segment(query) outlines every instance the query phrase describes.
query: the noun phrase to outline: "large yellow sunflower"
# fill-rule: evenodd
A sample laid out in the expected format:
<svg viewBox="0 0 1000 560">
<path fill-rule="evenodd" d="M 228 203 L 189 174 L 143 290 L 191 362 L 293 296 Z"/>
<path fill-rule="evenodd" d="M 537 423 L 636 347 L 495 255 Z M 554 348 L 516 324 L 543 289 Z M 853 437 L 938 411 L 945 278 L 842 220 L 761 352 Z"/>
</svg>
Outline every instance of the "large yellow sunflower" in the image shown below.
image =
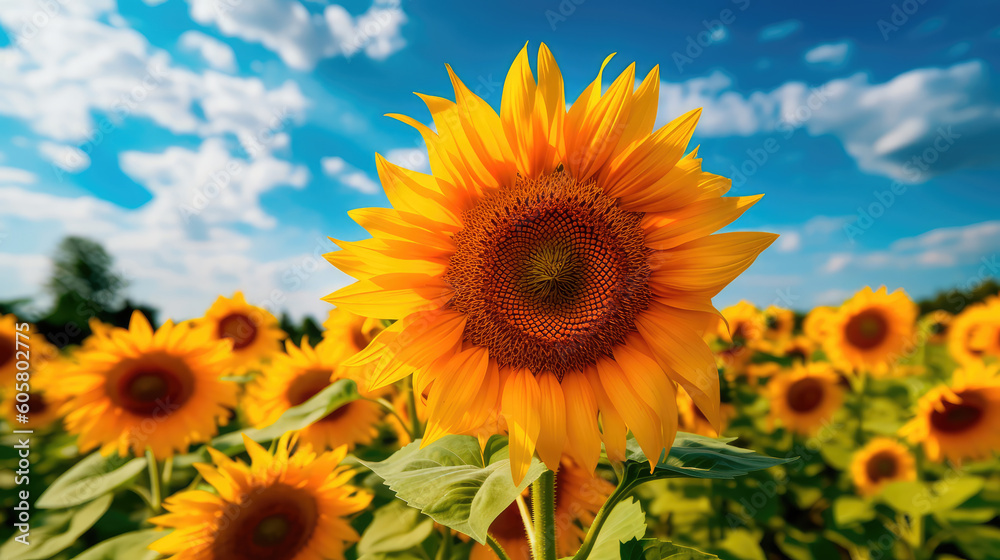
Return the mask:
<svg viewBox="0 0 1000 560">
<path fill-rule="evenodd" d="M 1000 359 L 1000 296 L 994 296 L 984 301 L 970 306 L 957 316 L 950 325 L 948 337 L 948 346 L 950 354 L 959 362 L 963 364 L 975 363 L 987 359 L 995 360 Z"/>
<path fill-rule="evenodd" d="M 593 523 L 597 512 L 614 490 L 614 485 L 590 471 L 585 470 L 568 459 L 564 459 L 556 476 L 555 497 L 555 523 L 556 551 L 559 558 L 572 556 L 581 546 L 588 527 Z M 530 547 L 517 503 L 512 503 L 490 525 L 489 534 L 494 537 L 511 560 L 531 560 Z M 497 560 L 497 555 L 486 545 L 474 544 L 469 560 Z M 526 491 L 527 505 L 531 507 L 530 495 Z"/>
<path fill-rule="evenodd" d="M 992 453 L 1000 450 L 1000 364 L 987 365 L 971 362 L 954 373 L 951 387 L 940 386 L 930 391 L 918 400 L 915 418 L 901 428 L 900 432 L 913 444 L 922 444 L 925 453 L 930 460 L 939 461 L 945 458 L 957 463 L 965 459 L 975 460 L 988 458 Z"/>
<path fill-rule="evenodd" d="M 117 450 L 122 456 L 131 451 L 140 456 L 148 445 L 158 460 L 187 450 L 190 444 L 207 441 L 216 433 L 218 423 L 226 423 L 236 402 L 237 385 L 219 379 L 225 372 L 223 365 L 229 354 L 230 342 L 209 339 L 185 325 L 174 325 L 170 320 L 154 332 L 146 318 L 137 310 L 132 316 L 128 329 L 116 328 L 96 329 L 91 339 L 76 354 L 74 363 L 49 389 L 59 398 L 68 398 L 68 403 L 63 408 L 67 430 L 79 435 L 78 446 L 84 451 L 100 446 L 103 454 Z"/>
<path fill-rule="evenodd" d="M 346 447 L 318 455 L 310 449 L 288 450 L 292 444 L 287 433 L 279 440 L 273 455 L 248 438 L 244 438 L 251 466 L 210 449 L 214 465 L 196 464 L 198 471 L 216 492 L 202 490 L 184 491 L 167 499 L 163 505 L 169 513 L 150 519 L 155 525 L 175 530 L 150 545 L 151 549 L 176 560 L 341 560 L 348 546 L 360 538 L 346 517 L 366 509 L 372 496 L 351 485 L 353 471 L 339 463 L 346 457 Z"/>
<path fill-rule="evenodd" d="M 258 428 L 272 424 L 289 408 L 302 404 L 338 379 L 345 377 L 344 369 L 339 366 L 344 356 L 342 341 L 330 339 L 325 340 L 313 347 L 305 337 L 299 348 L 290 341 L 285 342 L 287 354 L 277 354 L 248 388 L 243 407 L 250 423 Z M 299 432 L 299 443 L 312 446 L 320 451 L 346 445 L 349 449 L 371 443 L 378 433 L 377 426 L 384 416 L 382 408 L 376 403 L 365 400 L 356 400 L 342 406 Z"/>
<path fill-rule="evenodd" d="M 872 440 L 864 447 L 855 453 L 850 466 L 850 470 L 853 482 L 858 493 L 863 496 L 870 496 L 876 494 L 887 484 L 898 481 L 914 481 L 917 476 L 915 459 L 906 447 L 895 440 L 889 438 L 881 437 Z"/>
<path fill-rule="evenodd" d="M 841 306 L 830 322 L 824 341 L 824 348 L 829 358 L 840 366 L 858 371 L 881 375 L 888 373 L 891 366 L 915 347 L 915 324 L 917 308 L 903 290 L 898 290 L 889 294 L 884 286 L 875 291 L 866 286 Z"/>
<path fill-rule="evenodd" d="M 231 373 L 239 373 L 258 365 L 263 359 L 280 352 L 280 341 L 288 335 L 280 329 L 278 321 L 271 313 L 264 309 L 247 303 L 241 292 L 236 292 L 232 298 L 218 297 L 202 318 L 193 321 L 194 326 L 204 331 L 207 338 L 214 340 L 232 340 L 232 350 L 226 364 Z"/>
<path fill-rule="evenodd" d="M 702 337 L 717 313 L 710 299 L 742 272 L 777 237 L 773 234 L 740 232 L 709 235 L 742 214 L 760 196 L 723 198 L 731 180 L 704 172 L 694 151 L 683 155 L 700 112 L 690 111 L 654 132 L 659 76 L 655 68 L 634 92 L 635 68 L 630 65 L 602 95 L 601 72 L 567 111 L 561 75 L 548 47 L 540 46 L 536 83 L 524 46 L 506 78 L 499 115 L 449 71 L 458 102 L 422 95 L 434 118 L 436 132 L 411 117 L 396 117 L 420 130 L 428 148 L 432 175 L 409 171 L 376 157 L 380 179 L 393 208 L 354 210 L 350 215 L 375 237 L 357 242 L 336 242 L 343 250 L 326 255 L 330 262 L 359 281 L 324 298 L 338 307 L 363 316 L 399 320 L 374 339 L 362 358 L 378 362 L 373 379 L 375 387 L 392 383 L 415 371 L 418 390 L 428 389 L 429 433 L 471 433 L 502 415 L 510 435 L 513 478 L 521 481 L 535 449 L 550 468 L 556 469 L 564 451 L 586 466 L 595 465 L 602 435 L 611 456 L 621 456 L 628 427 L 653 462 L 675 437 L 674 381 L 684 386 L 714 425 L 719 423 L 719 385 L 714 358 Z"/>
<path fill-rule="evenodd" d="M 786 429 L 804 435 L 812 435 L 830 421 L 843 402 L 845 389 L 840 383 L 840 378 L 830 364 L 823 362 L 797 365 L 790 371 L 774 377 L 767 386 L 771 405 L 771 420 L 780 420 Z"/>
</svg>

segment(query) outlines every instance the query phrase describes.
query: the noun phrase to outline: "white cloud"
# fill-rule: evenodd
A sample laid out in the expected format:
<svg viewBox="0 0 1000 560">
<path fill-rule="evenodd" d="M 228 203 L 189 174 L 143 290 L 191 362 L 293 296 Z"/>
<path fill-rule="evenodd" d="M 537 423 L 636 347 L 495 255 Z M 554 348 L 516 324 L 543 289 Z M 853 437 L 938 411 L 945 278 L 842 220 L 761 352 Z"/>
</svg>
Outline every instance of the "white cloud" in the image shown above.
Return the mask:
<svg viewBox="0 0 1000 560">
<path fill-rule="evenodd" d="M 988 67 L 982 61 L 972 61 L 945 68 L 922 68 L 909 71 L 883 83 L 872 83 L 866 74 L 861 73 L 812 88 L 801 82 L 788 82 L 769 92 L 757 91 L 745 94 L 733 90 L 733 81 L 720 71 L 679 83 L 661 82 L 660 123 L 694 108 L 704 107 L 697 134 L 714 137 L 768 133 L 786 134 L 799 128 L 814 136 L 829 134 L 837 138 L 861 169 L 907 182 L 920 182 L 955 169 L 995 163 L 994 147 L 1000 140 L 1000 88 L 991 80 Z"/>
<path fill-rule="evenodd" d="M 811 49 L 805 53 L 804 57 L 806 61 L 812 64 L 823 64 L 833 66 L 838 66 L 845 63 L 850 53 L 851 47 L 850 43 L 846 41 L 822 44 Z"/>
<path fill-rule="evenodd" d="M 258 78 L 238 78 L 210 70 L 201 75 L 173 65 L 168 53 L 151 47 L 145 37 L 131 29 L 113 27 L 90 18 L 92 13 L 77 15 L 66 13 L 50 19 L 47 25 L 19 47 L 0 48 L 0 114 L 23 120 L 37 133 L 55 141 L 81 143 L 113 131 L 126 118 L 145 117 L 172 132 L 206 135 L 230 133 L 241 137 L 254 136 L 270 128 L 277 114 L 283 114 L 286 121 L 301 119 L 307 102 L 296 84 L 287 82 L 277 89 L 268 89 Z M 25 12 L 0 4 L 0 24 L 9 31 L 17 29 Z M 200 105 L 202 116 L 193 109 Z"/>
<path fill-rule="evenodd" d="M 154 193 L 154 200 L 148 204 L 148 221 L 190 229 L 197 225 L 210 224 L 245 223 L 258 228 L 272 228 L 277 222 L 260 207 L 259 199 L 262 194 L 280 186 L 304 187 L 310 176 L 306 168 L 267 156 L 249 160 L 233 157 L 220 139 L 207 139 L 196 152 L 174 146 L 161 153 L 124 152 L 119 156 L 122 171 Z"/>
<path fill-rule="evenodd" d="M 407 21 L 398 0 L 375 0 L 367 12 L 355 17 L 340 5 L 328 5 L 322 14 L 311 12 L 302 4 L 296 0 L 189 0 L 192 19 L 204 25 L 215 25 L 224 35 L 238 37 L 249 42 L 259 43 L 278 54 L 288 66 L 302 70 L 311 70 L 320 59 L 338 56 L 351 56 L 361 51 L 372 59 L 383 59 L 406 46 L 399 29 Z"/>
<path fill-rule="evenodd" d="M 986 255 L 1000 253 L 1000 220 L 963 226 L 939 228 L 914 237 L 900 239 L 894 242 L 885 250 L 851 253 L 838 253 L 830 256 L 821 268 L 822 272 L 833 273 L 843 270 L 849 266 L 862 269 L 917 269 L 942 268 L 976 263 Z"/>
<path fill-rule="evenodd" d="M 426 149 L 422 148 L 399 148 L 390 150 L 385 154 L 385 158 L 390 162 L 399 166 L 412 170 L 426 173 L 430 171 L 429 159 Z"/>
<path fill-rule="evenodd" d="M 51 163 L 64 171 L 72 173 L 78 173 L 88 168 L 91 163 L 89 156 L 77 147 L 73 146 L 44 141 L 39 143 L 38 148 L 41 155 Z"/>
<path fill-rule="evenodd" d="M 759 41 L 764 42 L 782 39 L 792 34 L 800 29 L 802 25 L 800 21 L 796 20 L 788 20 L 767 26 L 761 30 L 758 36 Z"/>
<path fill-rule="evenodd" d="M 181 35 L 179 41 L 181 48 L 198 53 L 210 66 L 219 70 L 230 72 L 235 70 L 236 64 L 234 51 L 226 44 L 214 38 L 195 30 L 189 30 Z"/>
<path fill-rule="evenodd" d="M 834 288 L 818 293 L 814 298 L 814 305 L 819 305 L 838 306 L 851 297 L 854 294 L 848 290 Z"/>
<path fill-rule="evenodd" d="M 37 175 L 31 172 L 17 168 L 0 166 L 0 184 L 31 184 L 37 182 Z"/>
<path fill-rule="evenodd" d="M 321 165 L 324 172 L 327 176 L 336 180 L 345 186 L 365 194 L 377 194 L 382 190 L 380 185 L 365 173 L 353 167 L 340 157 L 333 156 L 321 159 Z"/>
<path fill-rule="evenodd" d="M 794 252 L 801 248 L 802 234 L 793 231 L 781 234 L 776 245 L 777 250 L 781 252 Z"/>
</svg>

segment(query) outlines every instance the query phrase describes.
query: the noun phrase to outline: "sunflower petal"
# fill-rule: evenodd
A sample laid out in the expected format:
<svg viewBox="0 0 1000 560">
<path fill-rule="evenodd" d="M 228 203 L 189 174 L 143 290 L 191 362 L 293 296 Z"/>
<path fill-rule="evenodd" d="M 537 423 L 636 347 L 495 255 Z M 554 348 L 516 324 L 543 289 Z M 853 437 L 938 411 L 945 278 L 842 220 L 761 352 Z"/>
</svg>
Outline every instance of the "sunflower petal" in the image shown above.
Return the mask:
<svg viewBox="0 0 1000 560">
<path fill-rule="evenodd" d="M 510 461 L 514 483 L 519 485 L 529 469 L 541 428 L 541 420 L 539 412 L 540 402 L 540 390 L 534 375 L 526 369 L 515 369 L 508 377 L 504 386 L 502 398 L 502 412 L 506 420 L 509 433 Z"/>
<path fill-rule="evenodd" d="M 540 431 L 537 445 L 538 455 L 550 470 L 558 470 L 564 447 L 566 443 L 566 404 L 563 391 L 558 380 L 555 375 L 548 371 L 538 376 L 538 383 L 540 391 L 540 401 L 541 405 L 539 409 L 541 424 L 545 428 Z"/>
</svg>

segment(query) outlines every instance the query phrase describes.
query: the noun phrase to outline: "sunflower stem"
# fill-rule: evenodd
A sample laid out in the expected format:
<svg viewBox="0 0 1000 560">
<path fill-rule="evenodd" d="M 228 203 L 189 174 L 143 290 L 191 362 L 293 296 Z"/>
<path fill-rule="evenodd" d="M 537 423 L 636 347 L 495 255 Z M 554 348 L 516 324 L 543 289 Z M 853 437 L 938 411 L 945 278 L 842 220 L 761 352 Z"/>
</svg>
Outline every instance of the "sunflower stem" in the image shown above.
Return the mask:
<svg viewBox="0 0 1000 560">
<path fill-rule="evenodd" d="M 451 530 L 446 527 L 443 527 L 442 536 L 442 541 L 437 553 L 436 560 L 448 560 L 451 555 L 451 551 L 452 537 Z"/>
<path fill-rule="evenodd" d="M 145 459 L 146 457 L 150 484 L 150 490 L 151 496 L 149 501 L 154 513 L 159 513 L 161 502 L 161 489 L 159 471 L 157 462 L 152 452 L 151 448 L 147 447 L 145 454 Z"/>
<path fill-rule="evenodd" d="M 493 536 L 489 535 L 487 537 L 487 544 L 497 556 L 501 560 L 510 560 L 510 558 L 496 539 Z"/>
<path fill-rule="evenodd" d="M 404 390 L 407 396 L 407 411 L 411 424 L 411 439 L 421 438 L 423 434 L 423 428 L 417 413 L 416 398 L 412 382 L 412 376 L 407 376 L 404 380 Z"/>
<path fill-rule="evenodd" d="M 394 416 L 400 424 L 403 430 L 406 431 L 411 441 L 414 441 L 416 436 L 407 425 L 406 420 L 402 418 L 395 408 L 390 402 L 383 398 L 373 399 L 371 398 L 361 397 L 362 399 L 378 404 L 388 413 Z"/>
<path fill-rule="evenodd" d="M 170 483 L 172 478 L 173 464 L 173 457 L 168 457 L 164 462 L 161 478 L 162 490 L 164 494 L 169 494 Z"/>
<path fill-rule="evenodd" d="M 535 534 L 533 530 L 533 526 L 530 514 L 522 495 L 518 495 L 516 502 L 529 543 L 529 547 L 534 555 L 536 550 Z"/>
<path fill-rule="evenodd" d="M 866 394 L 868 389 L 868 374 L 862 373 L 857 383 L 857 408 L 858 424 L 856 434 L 856 442 L 859 447 L 864 445 L 865 441 L 864 434 L 864 418 Z"/>
<path fill-rule="evenodd" d="M 532 485 L 532 497 L 534 508 L 535 551 L 534 558 L 538 560 L 556 560 L 555 519 L 555 472 L 547 469 Z"/>
</svg>

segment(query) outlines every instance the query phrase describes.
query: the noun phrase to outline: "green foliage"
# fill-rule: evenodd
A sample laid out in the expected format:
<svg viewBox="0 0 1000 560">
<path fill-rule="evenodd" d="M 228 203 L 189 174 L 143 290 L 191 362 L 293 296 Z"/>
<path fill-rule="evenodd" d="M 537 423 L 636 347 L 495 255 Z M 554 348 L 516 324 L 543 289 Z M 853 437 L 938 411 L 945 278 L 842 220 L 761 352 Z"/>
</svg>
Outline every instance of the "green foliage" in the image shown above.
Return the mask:
<svg viewBox="0 0 1000 560">
<path fill-rule="evenodd" d="M 442 524 L 470 536 L 480 543 L 485 543 L 489 526 L 546 468 L 535 458 L 524 479 L 516 486 L 512 479 L 506 438 L 496 436 L 490 439 L 482 451 L 476 438 L 469 436 L 450 435 L 442 438 L 422 448 L 419 440 L 399 450 L 388 459 L 377 463 L 361 462 L 384 480 L 400 499 Z"/>
<path fill-rule="evenodd" d="M 434 532 L 434 524 L 432 519 L 424 515 L 419 511 L 406 505 L 399 501 L 393 501 L 374 512 L 374 517 L 358 543 L 358 551 L 362 558 L 374 560 L 384 558 L 390 553 L 403 553 L 418 548 Z"/>
<path fill-rule="evenodd" d="M 77 556 L 72 560 L 117 560 L 121 559 L 136 560 L 154 560 L 159 557 L 158 553 L 147 548 L 153 542 L 165 536 L 165 532 L 158 530 L 143 530 L 123 534 L 100 543 Z"/>
<path fill-rule="evenodd" d="M 28 547 L 13 540 L 8 540 L 0 549 L 0 556 L 6 560 L 39 560 L 48 559 L 72 545 L 106 513 L 112 501 L 112 496 L 107 494 L 81 507 L 48 515 L 40 527 L 31 531 Z"/>
<path fill-rule="evenodd" d="M 621 543 L 620 556 L 621 560 L 706 560 L 717 559 L 720 557 L 692 548 L 678 545 L 672 542 L 653 539 L 634 539 Z"/>
<path fill-rule="evenodd" d="M 94 452 L 65 472 L 41 495 L 35 505 L 39 508 L 46 509 L 64 508 L 80 505 L 110 493 L 117 488 L 126 484 L 146 469 L 146 459 L 141 457 L 132 459 L 122 458 L 116 454 L 105 457 L 99 452 Z"/>
</svg>

